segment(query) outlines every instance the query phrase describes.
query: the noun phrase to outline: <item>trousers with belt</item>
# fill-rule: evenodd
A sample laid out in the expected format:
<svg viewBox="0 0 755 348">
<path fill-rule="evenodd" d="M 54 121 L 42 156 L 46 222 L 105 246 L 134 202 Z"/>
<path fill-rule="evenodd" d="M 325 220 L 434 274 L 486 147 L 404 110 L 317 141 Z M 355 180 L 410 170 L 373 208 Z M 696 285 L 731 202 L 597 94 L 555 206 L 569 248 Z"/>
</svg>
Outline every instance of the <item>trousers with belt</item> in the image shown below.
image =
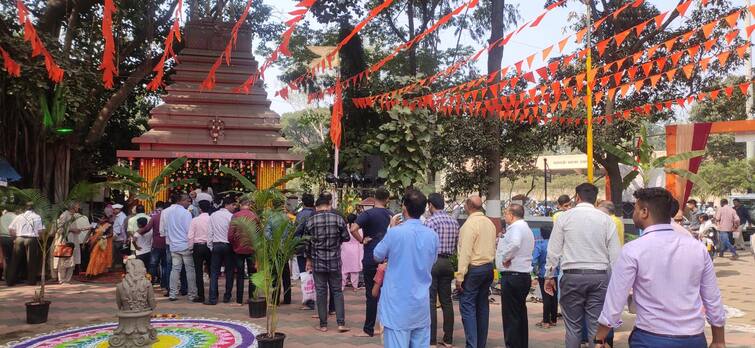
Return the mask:
<svg viewBox="0 0 755 348">
<path fill-rule="evenodd" d="M 593 337 L 597 334 L 598 318 L 602 310 L 610 277 L 606 271 L 597 271 L 587 270 L 583 273 L 579 270 L 564 270 L 560 282 L 560 302 L 566 329 L 566 348 L 576 348 L 580 347 L 584 330 L 587 330 L 587 338 Z M 583 321 L 586 321 L 587 326 L 583 329 Z"/>
</svg>

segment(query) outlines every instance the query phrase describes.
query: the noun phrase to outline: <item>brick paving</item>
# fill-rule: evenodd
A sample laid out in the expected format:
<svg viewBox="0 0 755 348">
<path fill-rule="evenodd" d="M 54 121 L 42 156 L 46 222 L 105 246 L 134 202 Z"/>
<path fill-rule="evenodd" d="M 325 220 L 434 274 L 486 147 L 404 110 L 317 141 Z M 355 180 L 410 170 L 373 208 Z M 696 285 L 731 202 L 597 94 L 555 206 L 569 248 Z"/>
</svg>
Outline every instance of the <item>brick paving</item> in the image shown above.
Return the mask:
<svg viewBox="0 0 755 348">
<path fill-rule="evenodd" d="M 114 285 L 110 284 L 77 283 L 68 285 L 53 285 L 48 288 L 48 297 L 52 302 L 48 323 L 39 325 L 25 325 L 25 311 L 23 303 L 30 299 L 35 288 L 27 286 L 5 287 L 4 282 L 0 287 L 0 344 L 21 338 L 66 328 L 115 321 Z M 356 292 L 348 288 L 345 292 L 347 324 L 353 329 L 348 333 L 336 333 L 334 317 L 330 324 L 331 331 L 326 333 L 317 332 L 312 328 L 319 321 L 310 317 L 315 312 L 300 310 L 298 304 L 282 306 L 279 313 L 280 321 L 279 330 L 287 334 L 286 347 L 330 348 L 335 347 L 382 347 L 380 338 L 355 338 L 352 333 L 358 332 L 364 318 L 364 289 Z M 724 297 L 724 303 L 732 309 L 734 316 L 727 320 L 727 347 L 755 347 L 755 263 L 751 253 L 746 253 L 737 261 L 720 258 L 715 259 L 717 273 Z M 158 303 L 156 313 L 165 314 L 175 314 L 181 317 L 201 317 L 248 321 L 261 326 L 265 325 L 264 319 L 252 319 L 248 317 L 247 307 L 232 303 L 213 306 L 190 303 L 183 298 L 175 302 L 171 302 L 158 291 L 157 295 Z M 542 316 L 541 304 L 528 303 L 531 347 L 563 347 L 564 329 L 562 323 L 551 329 L 541 329 L 534 326 Z M 503 347 L 503 340 L 500 304 L 492 304 L 488 347 Z M 627 347 L 626 342 L 633 323 L 633 317 L 625 312 L 625 324 L 616 333 L 616 347 Z M 454 302 L 456 316 L 454 341 L 456 346 L 463 346 L 463 329 L 458 312 L 458 304 Z M 294 301 L 300 297 L 298 287 L 294 286 Z M 707 334 L 710 339 L 709 328 Z"/>
</svg>

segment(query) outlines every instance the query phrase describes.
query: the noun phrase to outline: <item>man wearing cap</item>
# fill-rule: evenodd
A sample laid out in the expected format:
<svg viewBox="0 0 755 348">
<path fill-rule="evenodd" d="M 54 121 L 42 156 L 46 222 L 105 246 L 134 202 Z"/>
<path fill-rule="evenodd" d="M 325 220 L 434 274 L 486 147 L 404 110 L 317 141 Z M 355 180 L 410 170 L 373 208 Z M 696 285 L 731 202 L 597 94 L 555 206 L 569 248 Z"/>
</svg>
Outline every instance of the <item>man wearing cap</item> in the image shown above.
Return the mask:
<svg viewBox="0 0 755 348">
<path fill-rule="evenodd" d="M 113 244 L 113 267 L 118 266 L 123 267 L 123 256 L 121 253 L 122 248 L 127 239 L 127 215 L 122 211 L 124 206 L 121 203 L 112 205 L 114 217 L 113 230 L 114 237 Z"/>
</svg>

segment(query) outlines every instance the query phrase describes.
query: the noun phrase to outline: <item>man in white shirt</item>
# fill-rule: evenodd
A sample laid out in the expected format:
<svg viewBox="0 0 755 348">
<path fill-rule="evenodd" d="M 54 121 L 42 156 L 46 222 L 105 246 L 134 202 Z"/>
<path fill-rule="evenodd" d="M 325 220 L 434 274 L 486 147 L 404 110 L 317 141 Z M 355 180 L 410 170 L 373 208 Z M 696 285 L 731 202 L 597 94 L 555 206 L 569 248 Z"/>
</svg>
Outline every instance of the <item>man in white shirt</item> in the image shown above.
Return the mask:
<svg viewBox="0 0 755 348">
<path fill-rule="evenodd" d="M 189 245 L 188 238 L 188 233 L 192 217 L 187 208 L 192 202 L 188 194 L 180 194 L 173 205 L 162 212 L 160 226 L 162 231 L 166 232 L 166 237 L 171 253 L 171 267 L 169 300 L 173 301 L 177 300 L 179 289 L 181 267 L 185 269 L 187 280 L 189 301 L 193 301 L 197 294 L 194 265 L 192 253 L 192 246 Z"/>
<path fill-rule="evenodd" d="M 228 239 L 228 233 L 232 217 L 237 205 L 234 199 L 226 196 L 223 200 L 223 208 L 222 208 L 210 215 L 210 227 L 208 244 L 212 243 L 212 250 L 210 280 L 209 297 L 205 304 L 210 305 L 216 305 L 219 294 L 219 289 L 218 280 L 220 275 L 221 267 L 225 267 L 226 280 L 223 300 L 224 304 L 230 302 L 233 288 L 235 261 L 233 251 Z"/>
<path fill-rule="evenodd" d="M 585 183 L 575 187 L 577 206 L 561 214 L 555 223 L 549 242 L 547 253 L 545 291 L 552 295 L 556 287 L 555 270 L 560 265 L 563 275 L 560 281 L 560 301 L 566 328 L 565 347 L 570 348 L 578 348 L 582 340 L 583 320 L 587 319 L 588 337 L 594 337 L 597 331 L 597 321 L 603 306 L 609 280 L 608 271 L 620 254 L 620 247 L 616 225 L 608 215 L 595 208 L 599 188 L 591 184 Z"/>
<path fill-rule="evenodd" d="M 16 216 L 9 226 L 9 232 L 11 237 L 15 237 L 12 261 L 7 275 L 6 282 L 8 286 L 12 286 L 16 284 L 18 277 L 18 271 L 19 267 L 22 262 L 26 264 L 26 284 L 35 286 L 37 277 L 40 272 L 41 253 L 39 241 L 39 233 L 45 229 L 40 216 L 33 209 L 33 203 L 30 202 L 26 204 L 26 211 L 22 214 Z"/>
<path fill-rule="evenodd" d="M 513 348 L 528 348 L 528 330 L 526 300 L 531 285 L 532 257 L 534 246 L 534 235 L 524 219 L 525 212 L 523 206 L 518 204 L 512 204 L 506 209 L 504 217 L 507 227 L 503 238 L 499 239 L 496 251 L 496 266 L 501 272 L 501 296 L 504 336 L 506 347 Z"/>
<path fill-rule="evenodd" d="M 142 233 L 139 233 L 139 229 L 146 227 L 149 221 L 148 217 L 139 217 L 136 222 L 137 230 L 132 233 L 136 258 L 142 261 L 147 269 L 152 272 L 152 269 L 148 267 L 151 263 L 151 255 L 153 235 L 152 228 Z M 155 275 L 151 275 L 153 279 L 157 276 Z"/>
<path fill-rule="evenodd" d="M 113 247 L 113 266 L 114 268 L 118 266 L 123 268 L 123 256 L 121 251 L 128 238 L 127 229 L 127 217 L 123 211 L 123 205 L 119 204 L 112 205 L 114 217 L 112 229 L 114 237 L 112 245 Z"/>
</svg>

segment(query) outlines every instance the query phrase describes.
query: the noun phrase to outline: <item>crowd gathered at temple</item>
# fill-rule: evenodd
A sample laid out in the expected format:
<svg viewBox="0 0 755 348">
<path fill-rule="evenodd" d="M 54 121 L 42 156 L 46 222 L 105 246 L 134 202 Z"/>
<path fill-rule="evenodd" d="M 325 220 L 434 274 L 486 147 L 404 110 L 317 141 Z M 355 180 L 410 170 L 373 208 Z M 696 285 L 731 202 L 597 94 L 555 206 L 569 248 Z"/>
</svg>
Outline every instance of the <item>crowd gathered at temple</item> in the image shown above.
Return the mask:
<svg viewBox="0 0 755 348">
<path fill-rule="evenodd" d="M 485 348 L 489 330 L 503 330 L 506 347 L 528 347 L 527 302 L 535 288 L 542 306 L 541 328 L 565 327 L 565 347 L 613 345 L 613 329 L 620 327 L 629 294 L 637 315 L 630 341 L 642 347 L 706 347 L 705 323 L 712 327 L 712 347 L 724 347 L 725 314 L 709 247 L 704 241 L 709 228 L 719 231 L 718 252 L 737 256 L 733 234 L 749 221 L 739 202 L 722 201 L 717 211 L 702 209 L 694 199 L 682 207 L 666 188 L 638 189 L 632 219 L 641 237 L 625 244 L 624 224 L 610 201 L 597 201 L 598 187 L 587 183 L 576 186 L 574 194 L 559 197 L 551 228 L 531 228 L 525 220 L 525 206 L 511 202 L 504 210 L 501 233 L 486 214 L 482 198 L 473 195 L 463 200 L 463 220 L 459 210 L 450 210 L 443 195 L 408 189 L 400 195 L 400 211 L 389 210 L 390 192 L 381 187 L 370 192 L 369 205 L 361 204 L 347 216 L 336 210 L 332 193 L 303 194 L 293 208 L 281 199 L 271 202 L 275 216 L 266 221 L 272 225 L 288 218 L 296 227 L 290 232 L 302 238 L 295 257 L 275 272 L 282 272 L 281 306 L 299 302 L 303 310 L 313 310 L 313 329 L 363 337 L 381 336 L 386 347 L 464 346 Z M 157 202 L 149 212 L 142 201 L 109 200 L 101 211 L 94 212 L 92 221 L 80 212 L 82 202 L 71 202 L 58 219 L 72 223 L 60 224 L 48 260 L 41 260 L 38 233 L 46 229 L 31 203 L 18 211 L 4 211 L 0 220 L 6 285 L 36 284 L 42 262 L 50 262 L 51 277 L 63 285 L 75 280 L 86 282 L 111 272 L 124 272 L 124 259 L 135 258 L 144 263 L 154 287 L 171 301 L 185 301 L 189 305 L 244 304 L 256 295 L 253 283 L 247 280 L 256 272 L 255 249 L 233 221 L 239 218 L 261 223 L 248 196 L 214 195 L 211 189 L 199 189 L 172 193 L 169 202 Z M 364 291 L 364 313 L 345 313 L 344 295 L 346 291 Z M 291 279 L 314 280 L 314 296 L 293 297 Z M 500 301 L 503 328 L 489 326 L 491 304 Z M 465 337 L 454 337 L 454 311 L 460 312 Z M 56 254 L 60 244 L 73 246 L 71 255 Z M 261 236 L 275 226 L 258 226 Z"/>
</svg>

